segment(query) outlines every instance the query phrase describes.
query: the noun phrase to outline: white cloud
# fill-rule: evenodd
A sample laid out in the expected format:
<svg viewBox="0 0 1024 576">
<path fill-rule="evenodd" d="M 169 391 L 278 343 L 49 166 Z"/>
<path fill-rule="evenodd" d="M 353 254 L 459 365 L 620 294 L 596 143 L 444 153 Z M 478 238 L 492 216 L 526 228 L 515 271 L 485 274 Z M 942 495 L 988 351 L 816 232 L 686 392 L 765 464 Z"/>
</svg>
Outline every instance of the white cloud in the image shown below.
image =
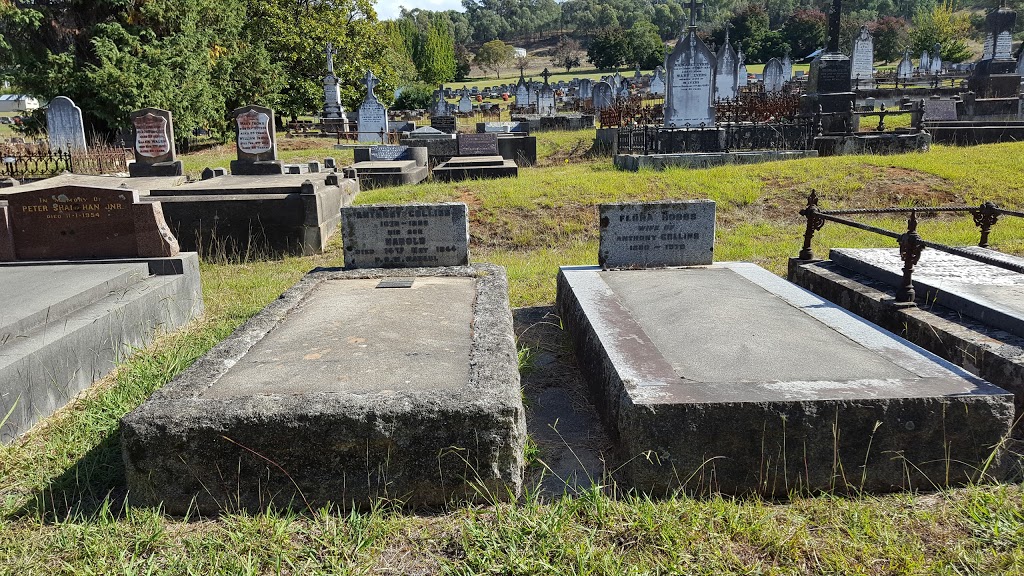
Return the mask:
<svg viewBox="0 0 1024 576">
<path fill-rule="evenodd" d="M 379 19 L 383 20 L 397 18 L 400 13 L 400 7 L 404 5 L 408 9 L 418 8 L 433 11 L 456 10 L 461 12 L 464 11 L 460 0 L 380 0 L 375 4 Z"/>
</svg>

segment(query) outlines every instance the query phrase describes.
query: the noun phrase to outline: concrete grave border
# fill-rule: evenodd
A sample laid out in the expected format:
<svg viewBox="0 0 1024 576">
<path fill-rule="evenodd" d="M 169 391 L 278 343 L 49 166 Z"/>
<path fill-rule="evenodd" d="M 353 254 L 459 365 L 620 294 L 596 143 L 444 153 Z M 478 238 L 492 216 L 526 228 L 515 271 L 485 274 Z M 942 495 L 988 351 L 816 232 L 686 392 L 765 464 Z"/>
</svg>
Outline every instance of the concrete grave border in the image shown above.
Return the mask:
<svg viewBox="0 0 1024 576">
<path fill-rule="evenodd" d="M 413 506 L 441 507 L 452 501 L 486 502 L 515 498 L 521 490 L 526 427 L 505 269 L 487 263 L 461 267 L 351 270 L 318 269 L 311 272 L 122 420 L 122 444 L 130 501 L 135 505 L 162 506 L 168 513 L 182 515 L 191 509 L 211 514 L 240 509 L 259 510 L 272 505 L 314 510 L 331 502 L 342 508 L 366 508 L 382 497 Z M 282 395 L 269 394 L 222 399 L 199 398 L 199 394 L 213 385 L 324 281 L 393 277 L 470 277 L 476 279 L 468 387 L 422 392 L 384 391 L 367 394 L 341 392 Z M 347 474 L 335 467 L 348 458 L 364 458 L 362 467 Z M 387 454 L 387 462 L 367 461 L 367 452 Z"/>
</svg>

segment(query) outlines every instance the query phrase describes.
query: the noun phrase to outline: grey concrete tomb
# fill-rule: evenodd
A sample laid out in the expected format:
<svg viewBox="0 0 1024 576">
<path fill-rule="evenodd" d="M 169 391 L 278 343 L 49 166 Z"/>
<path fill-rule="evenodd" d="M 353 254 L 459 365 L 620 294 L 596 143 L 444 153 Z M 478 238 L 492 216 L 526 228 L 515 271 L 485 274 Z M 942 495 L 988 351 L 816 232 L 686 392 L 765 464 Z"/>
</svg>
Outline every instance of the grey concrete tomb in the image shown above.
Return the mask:
<svg viewBox="0 0 1024 576">
<path fill-rule="evenodd" d="M 505 270 L 492 264 L 430 269 L 313 271 L 122 420 L 122 442 L 130 500 L 137 505 L 162 505 L 170 514 L 183 514 L 191 508 L 206 514 L 240 509 L 259 510 L 274 506 L 313 510 L 331 503 L 343 508 L 366 508 L 382 497 L 413 507 L 440 507 L 452 502 L 515 498 L 521 489 L 525 424 Z"/>
<path fill-rule="evenodd" d="M 1008 435 L 1014 415 L 1013 398 L 1009 393 L 750 263 L 718 263 L 703 267 L 604 271 L 596 267 L 562 267 L 558 279 L 557 304 L 598 408 L 618 440 L 620 480 L 629 488 L 661 497 L 675 492 L 786 495 L 819 490 L 846 492 L 925 489 L 1005 477 L 1009 458 L 998 446 Z"/>
</svg>

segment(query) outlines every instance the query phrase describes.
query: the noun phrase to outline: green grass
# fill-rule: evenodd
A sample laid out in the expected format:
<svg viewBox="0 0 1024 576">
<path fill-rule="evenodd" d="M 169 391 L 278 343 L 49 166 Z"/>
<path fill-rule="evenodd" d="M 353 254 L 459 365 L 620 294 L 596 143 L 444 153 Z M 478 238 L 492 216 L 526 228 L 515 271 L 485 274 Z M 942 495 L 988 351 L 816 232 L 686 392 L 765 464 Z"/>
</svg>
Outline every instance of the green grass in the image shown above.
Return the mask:
<svg viewBox="0 0 1024 576">
<path fill-rule="evenodd" d="M 214 519 L 166 517 L 157 510 L 124 506 L 125 486 L 119 443 L 118 420 L 314 267 L 342 264 L 340 242 L 336 237 L 324 255 L 252 262 L 203 262 L 202 272 L 206 317 L 134 354 L 117 372 L 14 444 L 0 448 L 0 574 L 400 574 L 404 573 L 599 574 L 1024 574 L 1024 494 L 1018 485 L 969 487 L 932 493 L 844 497 L 797 495 L 785 504 L 753 499 L 675 497 L 656 501 L 599 488 L 551 501 L 529 492 L 515 504 L 458 508 L 420 516 L 385 507 L 354 515 L 325 510 L 303 516 L 280 511 L 255 515 L 233 514 Z M 1024 198 L 1024 143 L 960 148 L 936 147 L 927 154 L 840 157 L 700 170 L 628 173 L 611 169 L 609 158 L 557 160 L 573 148 L 573 133 L 542 133 L 537 146 L 552 166 L 522 169 L 519 179 L 422 185 L 363 192 L 359 203 L 458 200 L 470 204 L 472 259 L 502 264 L 508 270 L 512 306 L 552 305 L 557 266 L 597 262 L 596 204 L 606 201 L 711 198 L 718 202 L 717 259 L 756 261 L 779 274 L 799 248 L 804 225 L 797 214 L 811 186 L 820 191 L 824 207 L 904 206 L 988 200 L 1019 209 Z M 970 244 L 978 238 L 974 224 L 963 217 L 922 218 L 920 232 L 928 240 Z M 889 239 L 827 223 L 814 242 L 819 255 L 832 246 L 892 246 Z M 1009 252 L 1024 253 L 1022 224 L 1005 217 L 994 227 L 992 243 Z M 899 218 L 869 219 L 897 230 L 906 224 Z M 321 149 L 294 152 L 322 157 Z"/>
<path fill-rule="evenodd" d="M 315 160 L 322 162 L 327 157 L 334 157 L 339 166 L 350 164 L 353 158 L 352 149 L 342 150 L 334 150 L 335 139 L 327 138 L 291 138 L 282 133 L 278 133 L 278 158 L 284 162 L 302 164 Z M 228 168 L 231 161 L 237 157 L 234 143 L 230 142 L 224 145 L 216 146 L 202 151 L 181 156 L 185 174 L 191 178 L 198 179 L 203 169 L 219 167 Z"/>
</svg>

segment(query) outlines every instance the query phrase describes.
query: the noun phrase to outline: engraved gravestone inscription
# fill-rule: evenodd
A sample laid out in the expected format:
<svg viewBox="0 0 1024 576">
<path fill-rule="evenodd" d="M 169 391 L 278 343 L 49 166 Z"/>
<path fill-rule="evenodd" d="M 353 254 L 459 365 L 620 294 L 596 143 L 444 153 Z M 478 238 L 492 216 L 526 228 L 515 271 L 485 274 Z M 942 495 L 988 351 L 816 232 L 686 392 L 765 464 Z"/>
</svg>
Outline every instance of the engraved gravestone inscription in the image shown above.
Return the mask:
<svg viewBox="0 0 1024 576">
<path fill-rule="evenodd" d="M 467 206 L 463 203 L 352 206 L 341 208 L 343 238 L 346 268 L 401 268 L 469 265 Z"/>
<path fill-rule="evenodd" d="M 606 268 L 633 268 L 700 265 L 712 264 L 713 258 L 715 223 L 715 202 L 710 200 L 640 203 L 604 204 L 599 206 L 600 224 L 599 264 Z"/>
</svg>

